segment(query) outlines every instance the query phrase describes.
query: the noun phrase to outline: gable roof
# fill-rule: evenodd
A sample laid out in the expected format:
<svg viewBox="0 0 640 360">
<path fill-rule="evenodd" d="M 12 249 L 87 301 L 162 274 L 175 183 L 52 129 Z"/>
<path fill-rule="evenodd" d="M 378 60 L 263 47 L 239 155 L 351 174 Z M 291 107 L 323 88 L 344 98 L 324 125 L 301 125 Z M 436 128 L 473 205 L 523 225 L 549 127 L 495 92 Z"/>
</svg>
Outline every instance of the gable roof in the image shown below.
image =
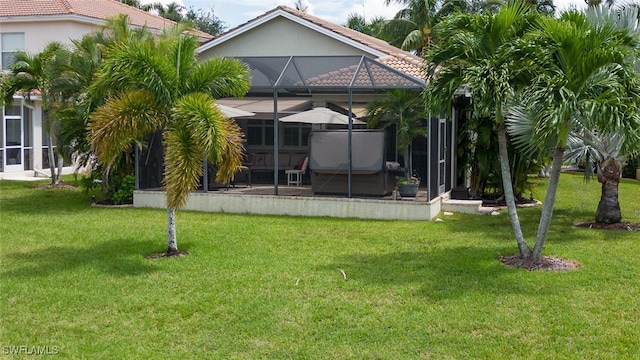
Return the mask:
<svg viewBox="0 0 640 360">
<path fill-rule="evenodd" d="M 119 14 L 124 14 L 128 16 L 130 25 L 141 26 L 146 26 L 151 29 L 160 30 L 167 26 L 174 26 L 175 22 L 114 0 L 0 0 L 0 17 L 1 21 L 16 20 L 54 19 L 65 18 L 74 18 L 80 21 L 101 22 Z M 190 32 L 202 40 L 208 40 L 214 37 L 197 29 Z"/>
<path fill-rule="evenodd" d="M 390 67 L 419 79 L 424 78 L 424 62 L 422 58 L 397 48 L 384 41 L 343 26 L 337 25 L 314 16 L 286 6 L 280 6 L 263 14 L 222 34 L 201 46 L 199 51 L 203 52 L 221 43 L 229 40 L 276 18 L 283 17 L 299 24 L 307 27 L 368 53 L 378 61 Z"/>
</svg>

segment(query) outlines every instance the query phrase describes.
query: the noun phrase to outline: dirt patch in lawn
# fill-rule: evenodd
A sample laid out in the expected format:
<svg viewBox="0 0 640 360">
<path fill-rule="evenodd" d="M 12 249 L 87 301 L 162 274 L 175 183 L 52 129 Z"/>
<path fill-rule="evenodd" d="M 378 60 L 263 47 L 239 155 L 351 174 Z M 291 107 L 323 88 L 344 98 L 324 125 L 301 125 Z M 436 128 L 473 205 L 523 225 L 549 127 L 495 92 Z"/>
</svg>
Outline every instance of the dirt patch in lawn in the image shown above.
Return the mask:
<svg viewBox="0 0 640 360">
<path fill-rule="evenodd" d="M 585 228 L 605 230 L 615 230 L 636 231 L 640 231 L 640 224 L 634 224 L 627 222 L 622 222 L 610 224 L 598 223 L 594 221 L 587 222 L 582 222 L 575 224 L 575 226 Z"/>
<path fill-rule="evenodd" d="M 522 258 L 520 255 L 508 255 L 504 256 L 500 256 L 499 259 L 505 266 L 513 268 L 519 268 L 526 269 L 531 271 L 535 270 L 554 271 L 568 271 L 582 266 L 578 262 L 571 260 L 564 259 L 556 257 L 544 256 L 543 255 L 541 263 L 535 263 L 531 260 Z"/>
</svg>

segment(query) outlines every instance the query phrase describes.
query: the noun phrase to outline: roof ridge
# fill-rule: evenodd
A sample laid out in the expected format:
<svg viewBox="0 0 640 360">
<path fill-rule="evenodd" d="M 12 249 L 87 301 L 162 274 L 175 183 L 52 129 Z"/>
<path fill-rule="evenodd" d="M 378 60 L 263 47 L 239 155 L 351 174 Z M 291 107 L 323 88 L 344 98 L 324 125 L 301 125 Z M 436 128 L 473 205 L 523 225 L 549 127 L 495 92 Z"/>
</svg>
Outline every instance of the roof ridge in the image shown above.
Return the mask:
<svg viewBox="0 0 640 360">
<path fill-rule="evenodd" d="M 75 11 L 72 6 L 71 6 L 67 0 L 58 0 L 60 3 L 62 7 L 66 8 L 68 14 L 69 13 L 75 13 Z"/>
<path fill-rule="evenodd" d="M 320 26 L 335 33 L 349 38 L 350 39 L 375 49 L 397 57 L 402 56 L 412 60 L 423 61 L 420 57 L 394 46 L 383 40 L 349 28 L 342 25 L 334 24 L 328 21 L 318 17 L 284 5 L 281 5 L 276 8 L 282 10 Z"/>
</svg>

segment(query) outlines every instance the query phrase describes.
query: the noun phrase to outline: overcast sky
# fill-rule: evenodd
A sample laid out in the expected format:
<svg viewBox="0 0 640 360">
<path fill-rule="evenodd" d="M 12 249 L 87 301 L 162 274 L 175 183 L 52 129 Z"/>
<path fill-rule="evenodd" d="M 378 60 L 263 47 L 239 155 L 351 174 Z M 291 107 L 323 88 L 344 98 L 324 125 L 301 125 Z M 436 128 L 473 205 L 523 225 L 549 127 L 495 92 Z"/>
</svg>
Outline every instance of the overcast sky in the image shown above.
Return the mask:
<svg viewBox="0 0 640 360">
<path fill-rule="evenodd" d="M 215 16 L 222 20 L 228 28 L 237 26 L 281 5 L 285 5 L 294 8 L 295 0 L 142 0 L 141 3 L 161 2 L 165 4 L 175 2 L 190 8 L 207 10 L 213 8 Z M 395 3 L 388 6 L 383 5 L 385 0 L 304 0 L 308 7 L 308 13 L 339 25 L 344 25 L 349 14 L 354 13 L 364 15 L 367 20 L 380 15 L 385 18 L 391 18 L 401 7 Z M 584 0 L 554 0 L 554 4 L 560 9 L 566 9 L 573 5 L 582 8 L 586 7 Z"/>
</svg>

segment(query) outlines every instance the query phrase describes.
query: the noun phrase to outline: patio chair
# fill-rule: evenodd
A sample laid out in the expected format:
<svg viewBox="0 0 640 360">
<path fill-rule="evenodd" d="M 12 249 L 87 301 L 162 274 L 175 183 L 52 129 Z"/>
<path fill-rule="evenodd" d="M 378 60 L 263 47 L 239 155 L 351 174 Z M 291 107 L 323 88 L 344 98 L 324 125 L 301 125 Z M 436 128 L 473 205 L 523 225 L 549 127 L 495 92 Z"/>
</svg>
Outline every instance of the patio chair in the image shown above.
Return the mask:
<svg viewBox="0 0 640 360">
<path fill-rule="evenodd" d="M 304 160 L 300 169 L 293 169 L 285 170 L 285 174 L 287 175 L 287 185 L 289 186 L 293 185 L 300 186 L 302 185 L 303 176 L 307 169 L 309 161 L 308 155 Z"/>
</svg>

